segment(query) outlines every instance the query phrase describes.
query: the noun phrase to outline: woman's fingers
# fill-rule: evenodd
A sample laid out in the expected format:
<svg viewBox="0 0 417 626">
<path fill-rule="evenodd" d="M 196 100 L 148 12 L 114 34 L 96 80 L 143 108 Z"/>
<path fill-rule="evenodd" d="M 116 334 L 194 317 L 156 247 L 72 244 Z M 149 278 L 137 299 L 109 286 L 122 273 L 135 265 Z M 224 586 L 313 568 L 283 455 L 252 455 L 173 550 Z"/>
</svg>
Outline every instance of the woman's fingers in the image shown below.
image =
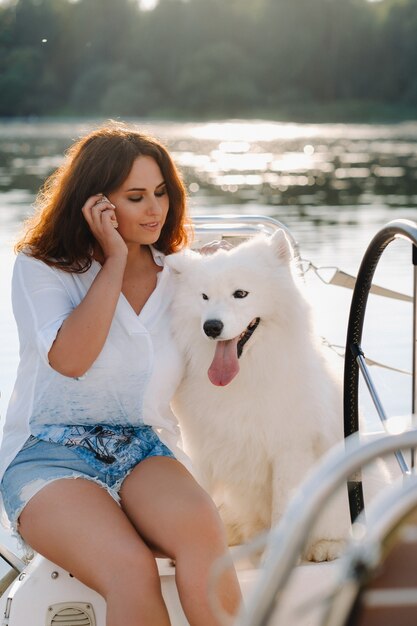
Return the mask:
<svg viewBox="0 0 417 626">
<path fill-rule="evenodd" d="M 117 228 L 118 224 L 116 215 L 115 211 L 116 207 L 104 196 L 93 206 L 93 209 L 98 207 L 100 213 L 100 217 L 102 221 L 108 219 L 113 227 L 113 228 Z"/>
<path fill-rule="evenodd" d="M 115 209 L 116 209 L 115 205 L 110 202 L 107 197 L 103 195 L 101 199 L 95 204 L 93 208 L 98 208 L 102 220 L 105 219 L 105 220 L 109 219 L 111 224 L 114 228 L 118 227 L 117 217 L 116 216 Z"/>
<path fill-rule="evenodd" d="M 103 194 L 96 194 L 96 195 L 89 197 L 82 207 L 82 212 L 87 222 L 90 222 L 92 218 L 92 209 L 104 198 Z"/>
<path fill-rule="evenodd" d="M 118 224 L 115 210 L 116 208 L 107 197 L 102 194 L 98 194 L 90 197 L 85 203 L 82 209 L 82 212 L 93 235 L 101 248 L 105 258 L 111 255 L 125 254 L 127 249 L 124 240 L 117 230 Z"/>
<path fill-rule="evenodd" d="M 93 217 L 98 217 L 101 222 L 105 216 L 106 220 L 109 216 L 115 218 L 115 206 L 109 201 L 107 197 L 103 195 L 99 198 L 97 202 L 95 202 L 91 208 L 91 210 Z"/>
<path fill-rule="evenodd" d="M 214 253 L 220 249 L 229 250 L 234 246 L 226 240 L 213 240 L 200 248 L 199 251 L 202 254 L 209 255 Z"/>
<path fill-rule="evenodd" d="M 109 222 L 115 228 L 117 228 L 117 220 L 115 212 L 115 206 L 109 201 L 107 197 L 102 194 L 97 194 L 89 198 L 84 205 L 82 209 L 83 214 L 86 220 L 94 234 L 99 231 Z"/>
</svg>

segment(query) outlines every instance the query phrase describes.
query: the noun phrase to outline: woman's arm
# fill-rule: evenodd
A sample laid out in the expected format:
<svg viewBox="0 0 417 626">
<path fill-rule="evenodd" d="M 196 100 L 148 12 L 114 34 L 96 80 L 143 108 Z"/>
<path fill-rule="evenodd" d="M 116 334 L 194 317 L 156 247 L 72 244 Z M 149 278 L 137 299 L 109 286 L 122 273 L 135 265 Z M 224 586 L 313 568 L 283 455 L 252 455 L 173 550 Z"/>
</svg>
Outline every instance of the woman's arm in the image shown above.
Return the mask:
<svg viewBox="0 0 417 626">
<path fill-rule="evenodd" d="M 127 257 L 127 246 L 114 226 L 115 220 L 114 205 L 107 201 L 103 200 L 103 196 L 94 196 L 87 201 L 82 210 L 88 224 L 102 250 L 105 259 L 102 268 L 96 277 L 84 299 L 64 321 L 48 354 L 48 359 L 52 368 L 65 376 L 74 377 L 82 376 L 89 369 L 100 353 L 106 341 L 120 294 Z"/>
<path fill-rule="evenodd" d="M 82 376 L 89 369 L 100 353 L 107 338 L 118 300 L 120 295 L 124 268 L 124 263 L 116 258 L 106 260 L 84 299 L 64 321 L 48 354 L 48 359 L 52 368 L 65 376 L 74 377 Z"/>
</svg>

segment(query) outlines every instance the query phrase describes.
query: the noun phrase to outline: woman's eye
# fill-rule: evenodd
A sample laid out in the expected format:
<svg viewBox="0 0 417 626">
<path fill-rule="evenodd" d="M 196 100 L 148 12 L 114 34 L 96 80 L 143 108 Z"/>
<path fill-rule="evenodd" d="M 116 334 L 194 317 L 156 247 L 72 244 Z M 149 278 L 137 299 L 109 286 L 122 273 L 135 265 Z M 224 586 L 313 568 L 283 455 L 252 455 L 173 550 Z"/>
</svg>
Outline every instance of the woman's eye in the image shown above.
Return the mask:
<svg viewBox="0 0 417 626">
<path fill-rule="evenodd" d="M 143 196 L 138 196 L 136 197 L 131 197 L 128 199 L 132 202 L 141 202 L 143 198 Z"/>
<path fill-rule="evenodd" d="M 204 293 L 202 293 L 202 297 L 204 300 L 208 300 L 209 299 L 207 295 Z"/>
<path fill-rule="evenodd" d="M 233 293 L 233 297 L 239 299 L 245 298 L 249 293 L 248 291 L 242 290 L 237 290 Z"/>
<path fill-rule="evenodd" d="M 162 188 L 164 189 L 158 190 L 159 191 L 155 192 L 155 196 L 158 197 L 163 197 L 167 192 L 166 188 Z"/>
</svg>

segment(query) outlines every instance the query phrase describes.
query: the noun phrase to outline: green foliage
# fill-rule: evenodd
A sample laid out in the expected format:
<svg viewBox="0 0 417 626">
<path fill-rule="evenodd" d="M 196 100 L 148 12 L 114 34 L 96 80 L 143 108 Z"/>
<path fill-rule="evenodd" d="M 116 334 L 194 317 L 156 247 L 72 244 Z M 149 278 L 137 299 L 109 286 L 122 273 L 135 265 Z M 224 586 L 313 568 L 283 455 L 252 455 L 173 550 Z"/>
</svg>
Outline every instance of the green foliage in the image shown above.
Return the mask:
<svg viewBox="0 0 417 626">
<path fill-rule="evenodd" d="M 221 42 L 206 45 L 195 53 L 189 63 L 185 65 L 179 75 L 177 89 L 177 100 L 182 102 L 185 109 L 191 112 L 199 111 L 204 115 L 211 113 L 217 114 L 236 115 L 246 107 L 258 104 L 260 100 L 252 76 L 255 72 L 251 71 L 253 63 L 246 53 L 236 45 L 229 42 Z"/>
<path fill-rule="evenodd" d="M 151 114 L 154 108 L 158 106 L 160 95 L 153 85 L 151 76 L 144 69 L 132 74 L 123 64 L 97 64 L 85 70 L 77 81 L 71 94 L 70 109 L 75 110 L 85 115 L 101 114 L 112 117 L 119 116 L 145 116 Z"/>
<path fill-rule="evenodd" d="M 0 87 L 0 92 L 2 96 L 0 100 L 0 115 L 7 115 L 11 110 L 14 115 L 29 115 L 33 110 L 29 100 L 26 96 L 36 90 L 36 83 L 41 63 L 39 51 L 34 51 L 30 46 L 13 49 L 1 59 Z"/>
<path fill-rule="evenodd" d="M 137 0 L 14 0 L 0 6 L 0 116 L 57 114 L 153 117 L 157 115 L 237 116 L 259 111 L 274 117 L 307 110 L 315 117 L 323 106 L 332 111 L 366 112 L 376 105 L 417 112 L 417 0 L 384 0 L 374 3 L 363 0 L 160 0 L 154 11 L 141 11 Z"/>
</svg>

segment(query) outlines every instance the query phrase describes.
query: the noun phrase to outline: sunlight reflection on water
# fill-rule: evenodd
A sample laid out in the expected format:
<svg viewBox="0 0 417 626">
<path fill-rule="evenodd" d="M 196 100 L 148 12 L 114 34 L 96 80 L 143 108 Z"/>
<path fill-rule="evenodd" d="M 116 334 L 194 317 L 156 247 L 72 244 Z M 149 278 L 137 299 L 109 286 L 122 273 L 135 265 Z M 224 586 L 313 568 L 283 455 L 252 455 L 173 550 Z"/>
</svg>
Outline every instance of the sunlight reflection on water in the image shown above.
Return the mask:
<svg viewBox="0 0 417 626">
<path fill-rule="evenodd" d="M 413 122 L 408 122 L 391 126 L 363 124 L 305 124 L 256 121 L 242 121 L 237 120 L 226 122 L 214 122 L 203 124 L 189 125 L 188 132 L 191 136 L 201 139 L 236 141 L 262 141 L 305 139 L 319 137 L 331 138 L 350 137 L 354 139 L 372 139 L 398 137 L 408 137 L 417 135 L 417 125 Z"/>
</svg>

